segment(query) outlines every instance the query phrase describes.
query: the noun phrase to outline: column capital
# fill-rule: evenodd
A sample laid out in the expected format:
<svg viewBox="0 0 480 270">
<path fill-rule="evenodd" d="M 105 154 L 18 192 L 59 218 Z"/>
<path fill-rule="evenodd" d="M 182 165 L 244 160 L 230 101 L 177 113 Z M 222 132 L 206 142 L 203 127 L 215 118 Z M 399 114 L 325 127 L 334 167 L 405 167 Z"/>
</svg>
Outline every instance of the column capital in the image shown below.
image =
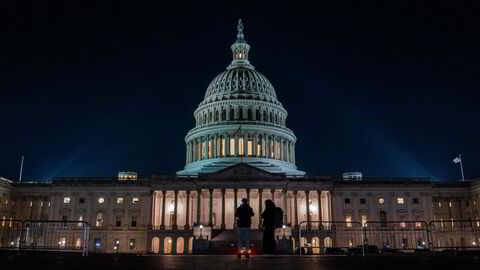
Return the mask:
<svg viewBox="0 0 480 270">
<path fill-rule="evenodd" d="M 167 191 L 166 190 L 162 190 L 162 195 L 164 195 L 164 197 Z"/>
<path fill-rule="evenodd" d="M 306 190 L 304 191 L 307 196 L 308 196 L 310 191 L 308 190 Z"/>
<path fill-rule="evenodd" d="M 270 189 L 270 192 L 273 193 L 274 193 L 276 189 L 272 189 L 274 188 Z"/>
<path fill-rule="evenodd" d="M 282 193 L 287 193 L 289 191 L 286 189 L 282 189 Z"/>
<path fill-rule="evenodd" d="M 187 197 L 188 196 L 189 196 L 191 192 L 191 190 L 186 190 Z"/>
<path fill-rule="evenodd" d="M 222 188 L 221 191 L 222 194 L 224 195 L 226 193 L 226 189 Z"/>
<path fill-rule="evenodd" d="M 293 190 L 293 194 L 296 195 L 297 195 L 298 191 L 297 190 Z"/>
<path fill-rule="evenodd" d="M 179 191 L 178 190 L 174 190 L 174 194 L 177 195 L 178 195 Z"/>
</svg>

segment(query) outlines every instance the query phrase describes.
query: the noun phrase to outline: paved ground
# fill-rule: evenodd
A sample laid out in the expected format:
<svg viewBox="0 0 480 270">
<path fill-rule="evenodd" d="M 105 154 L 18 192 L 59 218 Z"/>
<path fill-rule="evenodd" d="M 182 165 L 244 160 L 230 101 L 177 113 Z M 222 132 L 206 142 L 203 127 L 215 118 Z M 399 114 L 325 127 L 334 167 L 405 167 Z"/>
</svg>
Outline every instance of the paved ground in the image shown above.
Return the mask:
<svg viewBox="0 0 480 270">
<path fill-rule="evenodd" d="M 210 255 L 182 256 L 168 256 L 150 255 L 138 256 L 113 254 L 101 255 L 93 255 L 83 258 L 75 254 L 71 255 L 63 254 L 51 254 L 20 256 L 9 254 L 0 254 L 0 270 L 37 269 L 60 269 L 64 270 L 83 269 L 106 269 L 111 270 L 134 269 L 191 269 L 195 270 L 206 269 L 303 269 L 381 269 L 400 269 L 404 270 L 423 269 L 453 269 L 457 270 L 480 269 L 480 256 L 473 255 L 465 256 L 458 256 L 441 254 L 433 255 L 421 255 L 417 254 L 407 255 L 403 254 L 384 256 L 375 256 L 364 258 L 360 257 L 316 256 L 279 256 L 273 257 L 253 256 L 249 259 L 238 259 L 234 256 L 214 256 Z"/>
</svg>

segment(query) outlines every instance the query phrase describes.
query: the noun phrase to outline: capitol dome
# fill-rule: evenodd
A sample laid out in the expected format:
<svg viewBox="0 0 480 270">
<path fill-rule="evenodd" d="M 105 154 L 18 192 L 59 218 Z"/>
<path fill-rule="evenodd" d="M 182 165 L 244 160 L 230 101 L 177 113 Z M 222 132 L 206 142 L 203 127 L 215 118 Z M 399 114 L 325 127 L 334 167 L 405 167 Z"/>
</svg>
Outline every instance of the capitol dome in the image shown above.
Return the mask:
<svg viewBox="0 0 480 270">
<path fill-rule="evenodd" d="M 245 163 L 272 173 L 283 173 L 288 176 L 301 176 L 306 173 L 297 170 L 295 163 L 295 148 L 296 138 L 293 132 L 286 127 L 287 112 L 277 98 L 274 88 L 267 78 L 259 72 L 250 64 L 249 57 L 250 46 L 244 41 L 243 25 L 239 19 L 237 39 L 231 47 L 233 55 L 232 63 L 221 73 L 214 78 L 207 88 L 204 99 L 195 111 L 194 115 L 196 126 L 188 132 L 185 138 L 187 148 L 186 163 L 184 170 L 177 172 L 178 175 L 187 176 L 195 176 L 199 173 L 211 173 L 239 163 Z"/>
</svg>

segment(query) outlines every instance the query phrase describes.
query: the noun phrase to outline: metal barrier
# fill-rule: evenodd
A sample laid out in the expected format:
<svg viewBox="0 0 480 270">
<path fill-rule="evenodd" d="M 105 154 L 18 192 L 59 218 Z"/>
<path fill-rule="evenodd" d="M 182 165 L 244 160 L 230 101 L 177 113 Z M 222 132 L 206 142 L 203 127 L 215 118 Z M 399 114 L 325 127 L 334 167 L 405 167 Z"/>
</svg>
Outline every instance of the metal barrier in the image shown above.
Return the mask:
<svg viewBox="0 0 480 270">
<path fill-rule="evenodd" d="M 429 237 L 428 226 L 424 221 L 368 221 L 363 225 L 365 244 L 372 245 L 384 250 L 407 250 L 428 249 L 430 241 Z"/>
<path fill-rule="evenodd" d="M 1 248 L 21 251 L 26 250 L 61 251 L 81 251 L 83 257 L 88 255 L 89 232 L 90 228 L 89 223 L 82 221 L 58 221 L 28 220 L 24 221 L 14 220 L 11 225 L 0 227 Z"/>
<path fill-rule="evenodd" d="M 442 221 L 431 221 L 429 224 L 429 229 L 432 235 L 431 244 L 432 250 L 458 249 L 462 250 L 471 249 L 480 249 L 480 220 L 452 220 L 446 221 L 440 220 Z"/>
<path fill-rule="evenodd" d="M 361 252 L 364 253 L 363 242 L 364 244 L 362 225 L 357 222 L 346 222 L 334 221 L 330 222 L 310 221 L 302 221 L 299 225 L 298 251 L 300 255 L 305 254 L 324 254 L 327 248 L 335 248 L 344 249 L 361 246 L 362 248 Z"/>
<path fill-rule="evenodd" d="M 1 222 L 0 231 L 0 249 L 7 249 L 14 250 L 18 249 L 18 248 L 20 241 L 22 229 L 22 221 L 20 220 L 6 220 Z"/>
</svg>

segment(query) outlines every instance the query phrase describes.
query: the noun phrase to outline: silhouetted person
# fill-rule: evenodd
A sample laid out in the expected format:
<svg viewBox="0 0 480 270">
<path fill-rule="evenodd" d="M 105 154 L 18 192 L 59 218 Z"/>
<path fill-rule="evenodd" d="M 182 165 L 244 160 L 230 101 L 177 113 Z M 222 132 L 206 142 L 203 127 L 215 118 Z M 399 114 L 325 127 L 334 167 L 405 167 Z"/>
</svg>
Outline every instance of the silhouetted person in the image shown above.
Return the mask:
<svg viewBox="0 0 480 270">
<path fill-rule="evenodd" d="M 242 204 L 237 208 L 235 212 L 235 217 L 237 218 L 238 238 L 237 236 L 238 242 L 238 256 L 241 256 L 242 253 L 248 257 L 250 253 L 250 236 L 251 218 L 254 214 L 253 210 L 248 204 L 248 200 L 245 198 L 242 199 Z"/>
<path fill-rule="evenodd" d="M 263 213 L 262 213 L 264 233 L 263 236 L 263 248 L 264 254 L 275 254 L 276 242 L 274 238 L 275 226 L 277 212 L 275 204 L 272 200 L 265 200 L 265 209 Z"/>
</svg>

